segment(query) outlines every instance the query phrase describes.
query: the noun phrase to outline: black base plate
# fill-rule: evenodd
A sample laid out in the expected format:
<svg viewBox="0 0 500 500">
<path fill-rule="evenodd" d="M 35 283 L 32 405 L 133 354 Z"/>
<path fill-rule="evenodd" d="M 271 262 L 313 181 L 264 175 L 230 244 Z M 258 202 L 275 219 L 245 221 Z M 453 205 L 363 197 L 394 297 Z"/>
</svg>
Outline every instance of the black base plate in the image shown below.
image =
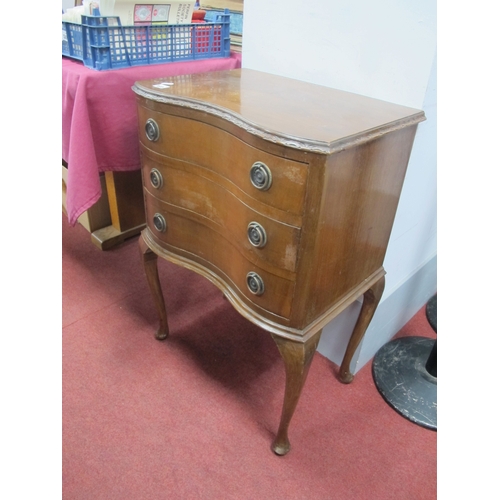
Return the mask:
<svg viewBox="0 0 500 500">
<path fill-rule="evenodd" d="M 383 346 L 374 357 L 372 371 L 375 384 L 378 390 L 385 400 L 391 406 L 404 417 L 421 426 L 433 430 L 437 430 L 437 379 L 430 374 L 425 367 L 433 346 L 436 340 L 420 337 L 406 337 L 391 341 Z"/>
<path fill-rule="evenodd" d="M 432 297 L 431 297 L 427 303 L 426 308 L 426 315 L 427 319 L 433 330 L 437 333 L 437 294 L 436 294 Z"/>
</svg>

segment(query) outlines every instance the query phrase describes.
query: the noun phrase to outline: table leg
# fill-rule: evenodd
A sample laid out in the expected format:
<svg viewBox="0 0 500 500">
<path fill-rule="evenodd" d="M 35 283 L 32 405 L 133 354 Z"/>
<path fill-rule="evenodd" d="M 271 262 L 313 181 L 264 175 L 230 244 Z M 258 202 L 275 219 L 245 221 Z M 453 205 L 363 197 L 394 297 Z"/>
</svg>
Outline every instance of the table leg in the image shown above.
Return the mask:
<svg viewBox="0 0 500 500">
<path fill-rule="evenodd" d="M 340 368 L 339 375 L 340 381 L 346 384 L 352 382 L 354 376 L 350 370 L 351 361 L 371 321 L 381 298 L 385 285 L 385 277 L 382 277 L 368 290 L 364 294 L 362 307 L 357 321 L 350 339 Z"/>
<path fill-rule="evenodd" d="M 304 384 L 315 352 L 321 335 L 322 330 L 319 330 L 304 343 L 295 341 L 272 334 L 271 334 L 278 347 L 285 364 L 286 378 L 285 394 L 280 424 L 278 432 L 272 446 L 273 451 L 279 455 L 285 455 L 290 449 L 290 443 L 288 437 L 288 428 L 299 399 Z"/>
<path fill-rule="evenodd" d="M 144 268 L 149 286 L 154 300 L 155 306 L 159 315 L 160 325 L 155 335 L 156 339 L 161 340 L 166 339 L 169 334 L 167 312 L 159 278 L 157 264 L 158 256 L 149 248 L 141 235 L 139 238 L 139 245 L 142 256 Z"/>
<path fill-rule="evenodd" d="M 112 224 L 97 230 L 92 233 L 92 242 L 102 250 L 106 250 L 122 242 L 126 239 L 136 235 L 145 227 L 145 219 L 144 200 L 142 186 L 141 170 L 126 172 L 115 172 L 109 171 L 105 172 L 106 188 L 109 201 L 109 207 Z"/>
</svg>

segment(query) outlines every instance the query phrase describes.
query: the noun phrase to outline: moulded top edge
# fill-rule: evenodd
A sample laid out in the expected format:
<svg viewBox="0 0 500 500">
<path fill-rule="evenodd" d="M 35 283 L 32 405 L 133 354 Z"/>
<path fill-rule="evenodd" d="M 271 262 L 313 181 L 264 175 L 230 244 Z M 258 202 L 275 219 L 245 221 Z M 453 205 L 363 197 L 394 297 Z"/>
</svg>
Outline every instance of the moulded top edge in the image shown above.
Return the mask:
<svg viewBox="0 0 500 500">
<path fill-rule="evenodd" d="M 202 111 L 222 118 L 251 133 L 271 142 L 279 143 L 291 148 L 324 154 L 329 154 L 367 141 L 395 130 L 414 125 L 426 119 L 422 111 L 355 94 L 252 70 L 230 70 L 226 71 L 187 75 L 137 82 L 132 88 L 135 93 L 153 101 L 180 106 Z"/>
</svg>

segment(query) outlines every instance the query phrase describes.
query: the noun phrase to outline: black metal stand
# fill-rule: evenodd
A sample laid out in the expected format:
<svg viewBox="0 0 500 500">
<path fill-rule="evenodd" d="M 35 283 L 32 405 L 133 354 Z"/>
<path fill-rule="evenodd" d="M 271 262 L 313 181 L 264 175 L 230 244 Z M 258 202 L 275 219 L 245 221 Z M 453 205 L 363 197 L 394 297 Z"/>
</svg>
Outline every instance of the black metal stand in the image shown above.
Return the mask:
<svg viewBox="0 0 500 500">
<path fill-rule="evenodd" d="M 374 357 L 372 371 L 375 384 L 385 401 L 404 417 L 417 424 L 428 429 L 437 430 L 437 340 L 420 337 L 406 337 L 391 341 L 383 346 Z M 427 318 L 433 329 L 437 332 L 437 294 L 429 300 L 426 310 Z"/>
</svg>

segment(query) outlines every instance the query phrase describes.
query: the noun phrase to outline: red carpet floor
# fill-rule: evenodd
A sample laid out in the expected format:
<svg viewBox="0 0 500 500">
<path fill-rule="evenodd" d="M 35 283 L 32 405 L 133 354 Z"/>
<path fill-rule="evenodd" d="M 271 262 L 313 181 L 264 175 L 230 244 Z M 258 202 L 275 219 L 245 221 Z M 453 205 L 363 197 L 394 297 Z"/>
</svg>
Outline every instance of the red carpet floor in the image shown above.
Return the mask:
<svg viewBox="0 0 500 500">
<path fill-rule="evenodd" d="M 198 275 L 163 261 L 158 264 L 169 314 L 171 337 L 162 343 L 154 339 L 157 319 L 146 283 L 136 237 L 105 253 L 93 246 L 88 233 L 80 226 L 70 228 L 63 216 L 63 500 L 214 500 L 338 500 L 426 500 L 436 498 L 436 434 L 403 418 L 383 401 L 373 382 L 370 365 L 365 366 L 347 387 L 336 379 L 337 367 L 317 352 L 289 431 L 292 450 L 284 458 L 274 455 L 269 447 L 279 422 L 285 377 L 283 363 L 271 336 L 241 317 L 212 284 Z M 399 334 L 435 337 L 422 309 Z"/>
</svg>

